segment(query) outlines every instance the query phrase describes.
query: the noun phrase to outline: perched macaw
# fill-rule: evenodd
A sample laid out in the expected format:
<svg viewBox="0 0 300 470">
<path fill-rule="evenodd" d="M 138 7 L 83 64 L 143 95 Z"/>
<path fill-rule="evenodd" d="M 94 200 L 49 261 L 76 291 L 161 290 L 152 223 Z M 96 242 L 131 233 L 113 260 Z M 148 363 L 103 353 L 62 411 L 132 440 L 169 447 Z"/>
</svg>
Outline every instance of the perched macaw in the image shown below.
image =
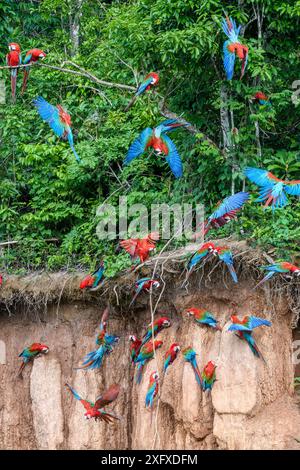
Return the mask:
<svg viewBox="0 0 300 470">
<path fill-rule="evenodd" d="M 0 288 L 2 286 L 3 282 L 3 277 L 0 273 Z"/>
<path fill-rule="evenodd" d="M 200 387 L 202 388 L 202 383 L 201 374 L 198 365 L 197 366 L 196 355 L 197 355 L 194 349 L 190 346 L 189 347 L 185 349 L 182 351 L 185 361 L 190 363 L 194 371 L 196 380 Z"/>
<path fill-rule="evenodd" d="M 96 338 L 96 344 L 100 346 L 105 344 L 105 340 L 107 331 L 107 321 L 109 316 L 110 310 L 109 306 L 104 309 L 101 319 L 100 326 L 100 328 L 99 326 L 100 331 Z"/>
<path fill-rule="evenodd" d="M 163 368 L 165 373 L 170 365 L 174 362 L 177 357 L 179 353 L 181 348 L 180 348 L 179 344 L 175 343 L 173 343 L 168 350 L 165 355 L 165 359 Z"/>
<path fill-rule="evenodd" d="M 136 239 L 131 238 L 129 239 L 120 241 L 120 246 L 125 249 L 126 252 L 130 254 L 131 260 L 135 263 L 139 261 L 142 263 L 148 259 L 151 251 L 155 250 L 156 243 L 159 239 L 159 233 L 155 232 L 148 234 L 146 238 Z"/>
<path fill-rule="evenodd" d="M 222 329 L 218 323 L 214 315 L 205 309 L 191 308 L 190 308 L 186 310 L 186 314 L 194 317 L 196 323 L 201 324 L 207 325 L 217 330 L 222 331 Z"/>
<path fill-rule="evenodd" d="M 145 400 L 145 406 L 150 408 L 152 409 L 153 407 L 154 399 L 158 393 L 159 387 L 159 376 L 158 372 L 154 371 L 150 376 L 148 388 Z"/>
<path fill-rule="evenodd" d="M 244 172 L 248 179 L 260 187 L 260 195 L 257 201 L 260 202 L 265 202 L 264 207 L 271 205 L 273 209 L 284 207 L 288 203 L 288 199 L 285 193 L 294 196 L 300 196 L 300 180 L 286 181 L 279 179 L 269 171 L 257 168 L 247 167 Z"/>
<path fill-rule="evenodd" d="M 188 263 L 188 276 L 186 277 L 190 277 L 189 276 L 196 265 L 202 260 L 209 255 L 213 253 L 215 249 L 215 245 L 211 242 L 207 242 L 202 245 L 191 257 Z"/>
<path fill-rule="evenodd" d="M 235 218 L 237 213 L 249 199 L 250 196 L 248 192 L 240 192 L 226 198 L 219 204 L 217 208 L 209 217 L 205 224 L 204 229 L 204 236 L 212 228 L 216 229 L 222 227 L 230 221 Z"/>
<path fill-rule="evenodd" d="M 228 329 L 228 331 L 236 331 L 236 335 L 241 339 L 247 342 L 251 350 L 255 356 L 261 358 L 265 362 L 263 357 L 256 344 L 255 340 L 252 335 L 253 329 L 262 326 L 271 326 L 271 322 L 267 320 L 252 316 L 245 316 L 241 321 L 236 315 L 232 315 L 231 318 L 232 325 Z"/>
<path fill-rule="evenodd" d="M 143 290 L 147 292 L 150 292 L 151 287 L 158 288 L 160 285 L 160 283 L 156 280 L 149 278 L 141 278 L 143 279 L 139 279 L 135 284 L 135 289 L 136 291 L 134 296 L 129 306 L 130 307 L 135 301 L 137 297 L 140 293 Z"/>
<path fill-rule="evenodd" d="M 71 128 L 71 117 L 64 109 L 61 105 L 54 106 L 47 102 L 43 97 L 39 96 L 33 102 L 34 106 L 37 108 L 38 112 L 43 120 L 46 121 L 57 136 L 63 139 L 68 139 L 69 144 L 73 152 L 78 163 L 81 161 L 74 147 L 73 136 Z"/>
<path fill-rule="evenodd" d="M 150 341 L 146 344 L 142 345 L 137 358 L 136 358 L 135 362 L 137 365 L 137 367 L 135 375 L 135 380 L 137 384 L 140 384 L 141 382 L 143 370 L 144 365 L 154 357 L 154 352 L 162 346 L 163 342 L 158 340 L 153 341 L 155 342 Z"/>
<path fill-rule="evenodd" d="M 6 61 L 7 65 L 11 67 L 15 67 L 20 65 L 22 64 L 21 51 L 19 44 L 15 43 L 11 43 L 8 45 L 9 51 L 9 52 L 6 57 Z M 18 70 L 16 67 L 15 69 L 11 69 L 10 73 L 11 75 L 11 86 L 12 100 L 14 104 L 16 100 L 16 90 L 17 76 Z"/>
<path fill-rule="evenodd" d="M 130 346 L 130 355 L 132 364 L 134 364 L 139 354 L 141 348 L 142 342 L 142 341 L 138 339 L 135 335 L 131 335 L 129 336 Z"/>
<path fill-rule="evenodd" d="M 80 284 L 80 289 L 86 289 L 93 290 L 97 288 L 100 284 L 101 279 L 103 283 L 103 278 L 105 269 L 104 262 L 101 262 L 98 268 L 91 274 L 90 274 L 83 279 Z"/>
<path fill-rule="evenodd" d="M 158 155 L 165 154 L 167 163 L 169 164 L 171 170 L 176 178 L 180 178 L 182 176 L 183 172 L 181 159 L 175 145 L 166 133 L 186 125 L 175 119 L 171 119 L 165 121 L 153 129 L 149 128 L 144 129 L 136 140 L 132 144 L 129 149 L 126 157 L 124 163 L 126 165 L 136 158 L 143 154 L 147 148 L 152 148 Z"/>
<path fill-rule="evenodd" d="M 232 80 L 234 72 L 235 61 L 236 55 L 242 62 L 241 74 L 240 79 L 243 78 L 246 68 L 248 60 L 248 47 L 240 43 L 238 36 L 241 28 L 241 26 L 237 26 L 235 20 L 226 16 L 226 19 L 223 18 L 222 23 L 222 27 L 223 31 L 229 39 L 224 42 L 223 49 L 224 56 L 223 61 L 226 74 L 227 80 Z"/>
<path fill-rule="evenodd" d="M 270 101 L 269 99 L 263 92 L 259 91 L 260 92 L 255 93 L 252 99 L 255 101 L 256 101 L 262 106 L 272 106 Z"/>
<path fill-rule="evenodd" d="M 270 279 L 273 275 L 278 273 L 285 274 L 300 276 L 300 268 L 288 262 L 279 262 L 272 265 L 265 266 L 261 266 L 260 269 L 267 271 L 267 273 L 261 281 L 256 285 L 254 289 L 255 289 L 265 282 Z"/>
<path fill-rule="evenodd" d="M 211 391 L 214 384 L 216 380 L 216 366 L 214 362 L 213 361 L 209 361 L 205 367 L 202 373 L 202 385 L 203 391 L 207 390 Z"/>
<path fill-rule="evenodd" d="M 229 270 L 233 280 L 236 283 L 238 283 L 238 279 L 233 264 L 233 258 L 232 254 L 230 250 L 227 246 L 216 246 L 214 251 L 214 255 L 219 257 L 219 259 L 223 261 L 227 266 Z"/>
<path fill-rule="evenodd" d="M 43 60 L 46 56 L 45 52 L 39 49 L 32 49 L 27 52 L 24 59 L 24 64 L 30 64 L 38 62 L 39 60 Z M 24 67 L 24 72 L 22 88 L 21 94 L 23 95 L 26 89 L 29 75 L 30 71 L 30 67 Z"/>
<path fill-rule="evenodd" d="M 104 393 L 96 398 L 95 403 L 88 400 L 82 399 L 78 393 L 67 383 L 65 385 L 68 390 L 72 393 L 75 398 L 81 402 L 87 412 L 84 415 L 85 419 L 89 419 L 93 418 L 97 421 L 98 420 L 108 423 L 112 422 L 114 419 L 119 420 L 121 418 L 110 412 L 106 412 L 103 408 L 117 399 L 120 391 L 120 385 L 116 384 L 111 385 Z"/>
<path fill-rule="evenodd" d="M 147 343 L 153 336 L 155 337 L 162 329 L 167 328 L 171 326 L 171 320 L 167 317 L 160 317 L 153 322 L 153 325 L 150 323 L 147 330 L 142 339 L 142 343 L 143 345 Z M 153 334 L 152 332 L 153 329 Z"/>
<path fill-rule="evenodd" d="M 47 354 L 49 352 L 49 348 L 47 345 L 40 343 L 34 343 L 30 345 L 31 346 L 25 348 L 19 355 L 19 357 L 22 357 L 22 361 L 23 361 L 20 367 L 18 372 L 18 376 L 21 377 L 22 375 L 23 370 L 26 364 L 43 354 Z"/>
<path fill-rule="evenodd" d="M 129 103 L 125 109 L 125 112 L 129 110 L 130 108 L 135 102 L 138 96 L 149 90 L 153 87 L 158 85 L 159 79 L 159 75 L 154 72 L 150 72 L 145 78 L 141 84 L 139 85 L 137 90 L 131 101 Z"/>
</svg>

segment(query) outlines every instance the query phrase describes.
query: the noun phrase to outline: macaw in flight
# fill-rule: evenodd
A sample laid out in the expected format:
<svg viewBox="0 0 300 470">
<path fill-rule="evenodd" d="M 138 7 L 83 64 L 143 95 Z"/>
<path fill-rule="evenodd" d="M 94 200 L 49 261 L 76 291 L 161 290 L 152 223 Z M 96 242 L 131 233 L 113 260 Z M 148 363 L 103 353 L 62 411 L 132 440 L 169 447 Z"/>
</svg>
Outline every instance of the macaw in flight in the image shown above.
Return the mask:
<svg viewBox="0 0 300 470">
<path fill-rule="evenodd" d="M 12 67 L 16 67 L 22 64 L 21 49 L 18 43 L 10 43 L 8 46 L 9 52 L 6 57 L 6 62 L 8 66 Z M 12 99 L 13 105 L 16 101 L 16 87 L 18 70 L 19 69 L 15 68 L 10 70 L 11 78 L 11 87 Z"/>
<path fill-rule="evenodd" d="M 23 64 L 27 65 L 32 64 L 44 59 L 46 56 L 45 52 L 39 49 L 32 49 L 27 52 L 25 56 Z M 26 89 L 29 75 L 30 71 L 30 67 L 24 67 L 24 72 L 22 88 L 21 94 L 23 95 Z"/>
<path fill-rule="evenodd" d="M 168 350 L 165 355 L 164 365 L 163 368 L 165 374 L 168 368 L 176 359 L 181 349 L 178 343 L 173 343 Z"/>
<path fill-rule="evenodd" d="M 260 187 L 260 195 L 257 201 L 260 202 L 265 202 L 264 207 L 271 205 L 273 210 L 277 208 L 283 207 L 288 203 L 288 199 L 285 193 L 294 196 L 300 196 L 300 180 L 286 181 L 278 178 L 267 170 L 249 167 L 247 167 L 244 172 L 245 176 L 252 182 Z"/>
<path fill-rule="evenodd" d="M 153 409 L 154 399 L 157 395 L 159 390 L 159 376 L 158 372 L 154 371 L 150 376 L 149 383 L 145 400 L 145 406 L 149 408 Z"/>
<path fill-rule="evenodd" d="M 34 343 L 27 347 L 18 355 L 22 358 L 22 363 L 19 369 L 18 373 L 18 377 L 22 377 L 22 373 L 26 365 L 27 364 L 31 361 L 40 356 L 49 352 L 49 348 L 47 345 L 40 343 Z"/>
<path fill-rule="evenodd" d="M 142 345 L 146 344 L 146 343 L 158 334 L 162 329 L 167 328 L 171 326 L 171 322 L 170 318 L 166 317 L 160 317 L 154 321 L 152 326 L 152 323 L 149 324 L 147 330 L 142 339 Z M 152 331 L 153 329 L 153 333 L 152 335 Z"/>
<path fill-rule="evenodd" d="M 267 271 L 267 273 L 264 277 L 254 288 L 255 289 L 268 280 L 276 274 L 278 273 L 293 276 L 293 275 L 300 276 L 300 268 L 288 262 L 279 262 L 272 265 L 265 266 L 261 266 L 260 269 Z"/>
<path fill-rule="evenodd" d="M 165 121 L 153 129 L 149 128 L 144 129 L 136 140 L 132 144 L 129 149 L 126 157 L 124 163 L 126 165 L 136 158 L 143 154 L 147 148 L 152 148 L 159 155 L 163 153 L 166 157 L 166 160 L 169 165 L 171 170 L 176 178 L 180 178 L 182 176 L 183 172 L 181 159 L 175 145 L 166 133 L 175 130 L 179 127 L 187 126 L 176 119 L 170 119 Z"/>
<path fill-rule="evenodd" d="M 262 326 L 271 326 L 271 322 L 265 319 L 253 316 L 246 316 L 241 320 L 235 315 L 231 315 L 231 321 L 232 323 L 228 329 L 228 331 L 237 331 L 236 335 L 241 339 L 247 342 L 251 350 L 256 357 L 261 358 L 265 362 L 263 357 L 256 344 L 255 340 L 252 335 L 253 329 Z"/>
<path fill-rule="evenodd" d="M 154 342 L 150 341 L 143 345 L 142 345 L 137 358 L 136 357 L 135 363 L 137 367 L 135 375 L 135 381 L 138 385 L 139 384 L 141 383 L 143 370 L 145 364 L 151 360 L 154 356 L 154 352 L 162 346 L 163 342 L 158 340 L 154 340 Z"/>
<path fill-rule="evenodd" d="M 194 349 L 190 346 L 189 347 L 185 349 L 182 351 L 185 361 L 190 363 L 194 371 L 196 380 L 199 386 L 202 388 L 202 381 L 201 374 L 199 368 L 197 364 L 196 355 L 197 355 Z"/>
<path fill-rule="evenodd" d="M 134 335 L 130 335 L 129 337 L 130 345 L 130 355 L 132 364 L 134 364 L 138 356 L 143 342 Z"/>
<path fill-rule="evenodd" d="M 237 214 L 239 211 L 249 199 L 250 196 L 248 192 L 239 192 L 226 198 L 220 203 L 215 211 L 211 214 L 207 220 L 204 225 L 204 237 L 210 229 L 217 229 L 222 227 L 233 219 L 235 219 Z"/>
<path fill-rule="evenodd" d="M 270 99 L 262 92 L 260 91 L 255 93 L 252 99 L 257 102 L 262 106 L 267 106 L 271 107 L 272 105 Z"/>
<path fill-rule="evenodd" d="M 222 331 L 222 329 L 218 322 L 212 313 L 203 308 L 202 309 L 196 308 L 188 308 L 185 313 L 189 316 L 193 316 L 194 319 L 196 323 L 201 324 L 207 325 L 217 330 Z"/>
<path fill-rule="evenodd" d="M 105 269 L 104 262 L 102 261 L 97 269 L 91 274 L 90 274 L 83 279 L 80 284 L 80 289 L 87 289 L 92 291 L 96 289 L 100 284 L 101 280 L 103 284 L 104 279 L 103 278 Z"/>
<path fill-rule="evenodd" d="M 150 90 L 153 87 L 158 85 L 159 79 L 159 75 L 154 72 L 150 72 L 145 78 L 141 84 L 139 85 L 137 90 L 131 101 L 129 103 L 125 109 L 126 113 L 132 106 L 135 103 L 136 99 L 146 91 Z"/>
<path fill-rule="evenodd" d="M 188 272 L 186 280 L 186 282 L 196 265 L 205 258 L 214 253 L 215 247 L 214 243 L 210 242 L 206 242 L 208 243 L 205 243 L 190 257 L 187 268 L 188 268 Z"/>
<path fill-rule="evenodd" d="M 81 402 L 84 407 L 86 411 L 84 415 L 85 419 L 89 419 L 93 418 L 97 421 L 98 420 L 103 421 L 107 423 L 113 422 L 113 420 L 120 420 L 120 418 L 111 412 L 106 412 L 103 408 L 117 399 L 120 391 L 120 385 L 116 384 L 111 385 L 104 393 L 96 398 L 95 403 L 88 400 L 82 399 L 78 393 L 67 383 L 65 385 L 68 390 L 72 393 L 75 398 Z"/>
<path fill-rule="evenodd" d="M 132 262 L 135 263 L 139 262 L 142 263 L 146 261 L 150 257 L 150 252 L 154 250 L 156 246 L 156 244 L 159 239 L 159 233 L 155 232 L 151 232 L 153 233 L 148 234 L 145 238 L 137 239 L 130 238 L 130 239 L 120 241 L 120 246 L 125 249 L 125 250 L 131 257 Z"/>
<path fill-rule="evenodd" d="M 129 303 L 129 307 L 133 304 L 138 296 L 141 292 L 143 290 L 147 292 L 150 292 L 151 288 L 158 288 L 160 285 L 159 281 L 155 280 L 151 278 L 143 278 L 136 281 L 135 286 L 135 294 L 130 304 Z"/>
<path fill-rule="evenodd" d="M 213 361 L 209 361 L 205 367 L 202 373 L 202 386 L 204 393 L 206 390 L 211 391 L 214 384 L 216 380 L 216 366 L 214 362 Z"/>
<path fill-rule="evenodd" d="M 39 97 L 32 101 L 42 119 L 49 124 L 50 127 L 54 132 L 57 136 L 63 139 L 68 139 L 69 144 L 73 152 L 78 163 L 81 161 L 74 147 L 73 136 L 71 128 L 71 117 L 61 105 L 54 106 L 47 102 L 43 97 L 39 96 Z"/>
<path fill-rule="evenodd" d="M 227 80 L 231 80 L 233 78 L 236 55 L 242 62 L 241 74 L 240 79 L 243 78 L 246 68 L 248 60 L 248 47 L 240 43 L 238 35 L 239 37 L 241 26 L 237 26 L 235 20 L 234 20 L 226 15 L 226 18 L 223 18 L 222 23 L 222 27 L 223 31 L 228 38 L 224 43 L 223 48 L 224 57 L 223 58 L 223 62 L 227 79 Z"/>
<path fill-rule="evenodd" d="M 216 246 L 214 251 L 214 255 L 219 257 L 219 259 L 223 261 L 227 266 L 229 270 L 233 280 L 236 284 L 238 281 L 237 275 L 234 268 L 232 252 L 230 250 L 227 246 Z"/>
</svg>

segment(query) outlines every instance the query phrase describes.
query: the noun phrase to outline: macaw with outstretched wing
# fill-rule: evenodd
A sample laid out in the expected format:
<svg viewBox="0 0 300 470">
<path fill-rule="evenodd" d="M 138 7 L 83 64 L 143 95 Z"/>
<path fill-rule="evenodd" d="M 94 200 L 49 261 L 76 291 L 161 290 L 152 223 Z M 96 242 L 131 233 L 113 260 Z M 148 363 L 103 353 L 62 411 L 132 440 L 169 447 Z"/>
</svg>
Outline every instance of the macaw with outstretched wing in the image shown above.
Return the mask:
<svg viewBox="0 0 300 470">
<path fill-rule="evenodd" d="M 226 15 L 226 18 L 223 18 L 222 23 L 222 29 L 225 34 L 229 39 L 224 42 L 223 49 L 223 62 L 227 80 L 231 80 L 233 78 L 236 55 L 240 59 L 242 63 L 241 74 L 240 78 L 242 79 L 244 75 L 246 68 L 248 60 L 248 47 L 242 44 L 239 40 L 239 35 L 241 26 L 237 26 L 236 21 Z"/>
</svg>

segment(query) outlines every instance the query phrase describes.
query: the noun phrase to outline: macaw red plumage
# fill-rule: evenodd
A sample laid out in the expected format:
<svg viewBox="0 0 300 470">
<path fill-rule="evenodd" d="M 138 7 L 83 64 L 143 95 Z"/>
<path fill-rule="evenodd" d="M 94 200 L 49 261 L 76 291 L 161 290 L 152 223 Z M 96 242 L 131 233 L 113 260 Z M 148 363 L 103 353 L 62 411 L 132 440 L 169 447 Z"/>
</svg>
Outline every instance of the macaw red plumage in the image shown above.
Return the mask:
<svg viewBox="0 0 300 470">
<path fill-rule="evenodd" d="M 286 181 L 278 178 L 273 174 L 267 170 L 250 167 L 246 167 L 244 171 L 245 176 L 252 182 L 260 187 L 258 202 L 265 202 L 264 207 L 267 207 L 271 205 L 273 209 L 284 207 L 288 203 L 288 199 L 285 193 L 290 195 L 300 197 L 300 180 Z"/>
<path fill-rule="evenodd" d="M 9 52 L 6 57 L 6 62 L 8 66 L 13 67 L 17 67 L 17 66 L 21 65 L 22 61 L 21 54 L 21 49 L 18 43 L 10 43 L 8 47 L 9 48 Z M 16 68 L 15 69 L 11 69 L 10 73 L 11 75 L 11 86 L 12 100 L 14 104 L 16 100 L 16 88 L 18 69 Z"/>
<path fill-rule="evenodd" d="M 240 25 L 238 28 L 234 20 L 226 15 L 226 18 L 222 20 L 222 27 L 223 31 L 229 39 L 224 42 L 223 49 L 224 56 L 223 61 L 226 74 L 227 80 L 231 80 L 233 77 L 235 61 L 236 55 L 242 62 L 241 74 L 240 79 L 242 79 L 244 75 L 248 60 L 248 47 L 243 44 L 241 44 L 238 37 L 241 27 Z"/>
<path fill-rule="evenodd" d="M 130 255 L 133 262 L 139 260 L 141 264 L 149 258 L 150 252 L 154 250 L 156 246 L 156 243 L 159 239 L 159 233 L 153 232 L 149 234 L 144 238 L 139 238 L 135 239 L 131 238 L 126 240 L 120 240 L 120 246 L 125 249 L 126 252 Z"/>
<path fill-rule="evenodd" d="M 80 289 L 86 289 L 93 290 L 97 288 L 100 284 L 101 279 L 103 283 L 104 270 L 105 272 L 104 262 L 102 261 L 97 269 L 91 274 L 90 274 L 83 279 L 80 284 Z"/>
<path fill-rule="evenodd" d="M 143 345 L 147 343 L 153 336 L 155 337 L 162 329 L 167 328 L 171 326 L 171 322 L 170 318 L 166 317 L 160 317 L 153 322 L 153 327 L 151 322 L 150 325 L 149 323 L 147 330 L 142 339 L 142 343 Z"/>
<path fill-rule="evenodd" d="M 168 350 L 165 355 L 165 359 L 163 369 L 164 367 L 164 372 L 165 374 L 167 370 L 170 365 L 174 362 L 178 355 L 181 349 L 178 343 L 173 343 Z"/>
<path fill-rule="evenodd" d="M 187 269 L 188 267 L 188 272 L 186 280 L 186 282 L 195 267 L 198 263 L 206 257 L 214 252 L 215 248 L 215 247 L 214 243 L 210 242 L 206 242 L 195 252 L 193 254 L 190 258 L 188 264 Z"/>
<path fill-rule="evenodd" d="M 202 380 L 200 371 L 198 365 L 197 366 L 196 355 L 197 355 L 194 349 L 190 346 L 185 349 L 182 352 L 185 361 L 190 363 L 194 371 L 195 377 L 198 384 L 202 389 Z"/>
<path fill-rule="evenodd" d="M 203 308 L 199 309 L 200 308 L 188 308 L 185 313 L 190 316 L 194 316 L 193 317 L 196 323 L 200 324 L 204 324 L 209 326 L 217 330 L 222 331 L 222 329 L 218 323 L 216 319 L 212 313 Z"/>
<path fill-rule="evenodd" d="M 269 99 L 263 92 L 259 91 L 260 92 L 256 92 L 253 97 L 253 100 L 257 102 L 262 106 L 272 106 L 270 101 Z"/>
<path fill-rule="evenodd" d="M 276 274 L 278 273 L 287 275 L 287 274 L 292 276 L 293 275 L 300 276 L 300 269 L 299 267 L 288 262 L 279 262 L 272 265 L 265 266 L 261 266 L 260 269 L 267 271 L 267 273 L 264 277 L 254 288 L 255 289 L 268 280 Z"/>
<path fill-rule="evenodd" d="M 135 94 L 125 109 L 126 113 L 132 106 L 135 102 L 138 96 L 149 90 L 153 87 L 158 85 L 159 79 L 159 75 L 154 72 L 150 72 L 145 78 L 141 84 L 139 85 L 137 90 Z"/>
<path fill-rule="evenodd" d="M 135 289 L 136 291 L 134 296 L 129 306 L 130 307 L 135 301 L 137 297 L 140 293 L 143 290 L 147 292 L 150 292 L 151 288 L 158 288 L 160 285 L 159 281 L 156 280 L 151 278 L 143 278 L 136 281 L 135 285 Z"/>
<path fill-rule="evenodd" d="M 23 361 L 20 367 L 18 372 L 18 376 L 21 377 L 22 375 L 23 370 L 27 363 L 42 355 L 42 354 L 46 354 L 49 352 L 49 348 L 47 345 L 40 343 L 34 343 L 27 347 L 19 354 L 19 357 L 22 357 L 22 361 Z"/>
<path fill-rule="evenodd" d="M 30 49 L 26 54 L 24 60 L 24 64 L 30 64 L 38 62 L 39 60 L 43 60 L 46 56 L 45 52 L 39 49 Z M 21 94 L 23 95 L 26 89 L 29 75 L 30 71 L 30 67 L 24 67 L 24 72 L 22 88 Z"/>
<path fill-rule="evenodd" d="M 146 344 L 142 345 L 137 358 L 136 358 L 135 362 L 137 365 L 137 367 L 135 375 L 135 380 L 137 384 L 141 383 L 143 369 L 144 365 L 154 357 L 154 352 L 162 346 L 163 342 L 158 340 L 154 340 L 154 342 L 152 341 L 147 342 Z"/>
<path fill-rule="evenodd" d="M 141 348 L 142 342 L 142 341 L 138 339 L 135 335 L 131 335 L 129 336 L 130 346 L 130 355 L 132 364 L 134 364 L 139 354 Z"/>
<path fill-rule="evenodd" d="M 88 400 L 82 399 L 78 393 L 67 383 L 65 385 L 67 389 L 71 392 L 76 399 L 81 402 L 87 412 L 84 415 L 85 419 L 89 419 L 93 418 L 97 421 L 98 420 L 108 423 L 112 422 L 114 420 L 120 420 L 120 418 L 111 412 L 106 412 L 103 408 L 117 399 L 120 391 L 120 385 L 116 384 L 111 385 L 104 393 L 96 398 L 95 403 Z"/>
<path fill-rule="evenodd" d="M 205 367 L 202 373 L 202 385 L 203 391 L 207 390 L 211 391 L 214 384 L 216 380 L 216 366 L 214 362 L 213 361 L 209 361 Z"/>
<path fill-rule="evenodd" d="M 154 371 L 150 376 L 149 383 L 145 400 L 145 406 L 152 409 L 154 403 L 154 399 L 157 395 L 159 390 L 159 376 L 158 372 Z"/>
<path fill-rule="evenodd" d="M 3 277 L 0 273 L 0 288 L 3 284 Z"/>
</svg>

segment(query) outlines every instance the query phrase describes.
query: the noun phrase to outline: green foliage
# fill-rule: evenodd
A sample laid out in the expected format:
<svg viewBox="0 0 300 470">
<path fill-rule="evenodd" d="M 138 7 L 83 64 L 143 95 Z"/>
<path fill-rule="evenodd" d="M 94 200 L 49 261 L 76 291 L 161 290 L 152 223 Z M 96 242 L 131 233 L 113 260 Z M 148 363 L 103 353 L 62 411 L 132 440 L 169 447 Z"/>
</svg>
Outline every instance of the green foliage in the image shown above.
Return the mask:
<svg viewBox="0 0 300 470">
<path fill-rule="evenodd" d="M 80 47 L 75 57 L 70 58 L 71 49 L 70 22 L 77 14 L 75 0 L 17 2 L 7 1 L 0 4 L 0 36 L 2 44 L 12 40 L 21 44 L 23 50 L 39 46 L 47 52 L 46 64 L 59 65 L 70 59 L 102 80 L 136 86 L 135 75 L 139 80 L 150 71 L 160 70 L 159 95 L 165 96 L 168 108 L 184 117 L 200 130 L 197 136 L 181 130 L 172 135 L 184 162 L 184 177 L 176 182 L 163 159 L 153 156 L 143 157 L 122 169 L 122 162 L 130 144 L 142 129 L 164 120 L 159 111 L 160 97 L 150 92 L 141 97 L 126 115 L 123 110 L 133 94 L 125 90 L 102 86 L 84 77 L 42 67 L 31 69 L 27 93 L 20 98 L 21 71 L 18 80 L 18 98 L 16 106 L 10 103 L 8 70 L 0 70 L 0 78 L 5 79 L 8 97 L 6 105 L 0 105 L 0 240 L 16 240 L 20 243 L 3 249 L 0 268 L 11 270 L 55 269 L 80 266 L 95 267 L 98 258 L 106 257 L 110 276 L 129 265 L 127 254 L 115 254 L 115 242 L 102 242 L 96 237 L 97 208 L 107 200 L 116 205 L 120 195 L 127 194 L 129 204 L 142 202 L 148 207 L 157 202 L 204 203 L 209 211 L 222 198 L 244 187 L 242 168 L 246 165 L 266 167 L 280 178 L 300 179 L 299 134 L 300 107 L 292 103 L 292 82 L 299 79 L 299 1 L 264 0 L 264 16 L 262 38 L 258 36 L 257 22 L 253 17 L 253 7 L 263 3 L 245 0 L 239 8 L 237 2 L 209 0 L 132 0 L 128 2 L 85 0 L 80 13 Z M 254 195 L 237 223 L 232 223 L 217 234 L 236 232 L 258 246 L 275 246 L 279 256 L 289 257 L 299 251 L 299 226 L 300 206 L 295 197 L 290 197 L 289 207 L 278 211 L 263 210 L 256 201 L 257 187 L 248 185 Z M 220 27 L 223 8 L 239 22 L 246 25 L 243 41 L 249 46 L 249 66 L 243 81 L 238 80 L 240 68 L 238 62 L 234 81 L 225 84 L 222 62 L 222 45 L 225 38 Z M 59 141 L 47 125 L 40 120 L 31 102 L 39 94 L 55 104 L 62 103 L 72 115 L 75 146 L 83 162 L 78 166 L 67 143 Z M 227 105 L 232 113 L 238 133 L 230 135 L 235 146 L 227 154 L 222 147 L 223 135 L 220 120 L 220 92 L 224 82 L 228 98 Z M 257 90 L 262 90 L 271 98 L 272 107 L 267 109 L 250 101 Z M 258 154 L 256 130 L 259 125 L 262 157 Z M 212 146 L 203 136 L 208 136 L 217 146 Z M 4 64 L 6 51 L 2 48 L 2 60 Z"/>
</svg>

